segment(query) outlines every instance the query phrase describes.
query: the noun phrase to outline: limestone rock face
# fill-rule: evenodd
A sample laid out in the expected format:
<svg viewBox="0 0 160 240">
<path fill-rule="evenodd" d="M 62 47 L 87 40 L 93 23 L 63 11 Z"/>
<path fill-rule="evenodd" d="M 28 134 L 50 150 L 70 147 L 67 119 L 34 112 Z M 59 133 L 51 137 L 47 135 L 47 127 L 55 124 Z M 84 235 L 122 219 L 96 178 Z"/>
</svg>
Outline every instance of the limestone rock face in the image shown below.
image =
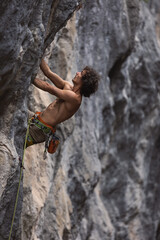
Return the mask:
<svg viewBox="0 0 160 240">
<path fill-rule="evenodd" d="M 35 88 L 31 82 L 38 72 L 39 77 L 46 80 L 38 67 L 43 54 L 51 69 L 65 79 L 71 81 L 76 71 L 81 71 L 85 65 L 91 65 L 100 73 L 101 79 L 97 93 L 89 99 L 84 98 L 81 107 L 74 117 L 58 126 L 57 133 L 61 139 L 61 143 L 55 155 L 48 154 L 46 160 L 43 159 L 44 144 L 38 144 L 27 149 L 25 153 L 25 168 L 21 184 L 17 210 L 12 233 L 12 239 L 21 240 L 42 240 L 46 239 L 67 240 L 158 240 L 160 236 L 159 175 L 160 167 L 159 162 L 160 142 L 160 98 L 159 94 L 160 82 L 160 0 L 152 0 L 148 2 L 136 0 L 95 0 L 83 2 L 83 7 L 78 12 L 74 12 L 81 1 L 70 0 L 42 1 L 6 1 L 1 4 L 0 11 L 1 26 L 0 31 L 0 51 L 1 55 L 0 64 L 0 99 L 1 103 L 0 112 L 0 201 L 0 240 L 8 239 L 15 201 L 19 178 L 19 159 L 23 154 L 23 147 L 27 123 L 27 111 L 41 111 L 55 98 L 47 93 Z"/>
</svg>

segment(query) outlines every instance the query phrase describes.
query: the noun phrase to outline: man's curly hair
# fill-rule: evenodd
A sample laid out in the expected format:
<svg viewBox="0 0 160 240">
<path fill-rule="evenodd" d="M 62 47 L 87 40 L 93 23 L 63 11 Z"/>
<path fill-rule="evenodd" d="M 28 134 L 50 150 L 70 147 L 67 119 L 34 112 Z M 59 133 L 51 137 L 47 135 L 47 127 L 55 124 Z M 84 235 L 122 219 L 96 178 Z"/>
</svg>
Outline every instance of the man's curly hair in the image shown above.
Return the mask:
<svg viewBox="0 0 160 240">
<path fill-rule="evenodd" d="M 92 68 L 87 66 L 82 70 L 84 70 L 87 72 L 82 76 L 82 80 L 81 95 L 82 95 L 86 97 L 90 97 L 90 95 L 96 92 L 98 88 L 98 85 L 100 78 L 99 74 Z"/>
</svg>

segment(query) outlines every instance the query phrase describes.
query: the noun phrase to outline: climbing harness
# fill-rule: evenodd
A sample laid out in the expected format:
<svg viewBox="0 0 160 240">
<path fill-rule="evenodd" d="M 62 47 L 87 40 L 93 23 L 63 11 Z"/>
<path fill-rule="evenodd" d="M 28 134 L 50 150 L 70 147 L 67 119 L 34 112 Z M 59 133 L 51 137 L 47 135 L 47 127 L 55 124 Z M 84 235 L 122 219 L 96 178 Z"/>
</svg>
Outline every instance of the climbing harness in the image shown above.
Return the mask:
<svg viewBox="0 0 160 240">
<path fill-rule="evenodd" d="M 28 133 L 29 133 L 29 129 L 31 120 L 29 120 L 28 123 L 27 130 L 25 138 L 25 142 L 23 152 L 23 156 L 22 161 L 19 157 L 20 170 L 20 174 L 18 187 L 17 192 L 15 204 L 14 209 L 12 220 L 11 225 L 9 236 L 8 240 L 12 239 L 11 238 L 12 231 L 15 215 L 17 206 L 19 194 L 21 180 L 24 167 L 24 158 L 26 146 Z"/>
<path fill-rule="evenodd" d="M 59 137 L 55 134 L 56 130 L 56 127 L 53 127 L 45 123 L 40 117 L 40 112 L 36 112 L 34 116 L 32 117 L 31 122 L 33 124 L 38 128 L 42 130 L 46 137 L 45 144 L 45 148 L 43 158 L 46 159 L 47 150 L 50 154 L 51 154 L 55 153 L 60 142 L 60 141 Z M 34 144 L 34 142 L 33 141 L 30 145 Z M 28 137 L 30 137 L 29 135 Z M 28 144 L 28 141 L 27 142 Z"/>
</svg>

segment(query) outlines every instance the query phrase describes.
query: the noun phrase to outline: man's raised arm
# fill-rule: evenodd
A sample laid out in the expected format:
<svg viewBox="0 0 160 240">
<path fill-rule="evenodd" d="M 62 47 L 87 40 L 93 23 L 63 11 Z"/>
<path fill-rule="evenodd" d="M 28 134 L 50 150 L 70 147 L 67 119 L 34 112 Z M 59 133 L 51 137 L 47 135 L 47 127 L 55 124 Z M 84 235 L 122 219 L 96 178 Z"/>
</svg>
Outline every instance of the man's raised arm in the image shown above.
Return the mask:
<svg viewBox="0 0 160 240">
<path fill-rule="evenodd" d="M 63 89 L 66 82 L 67 81 L 65 81 L 55 73 L 51 71 L 48 65 L 44 60 L 43 58 L 40 65 L 40 67 L 41 69 L 45 76 L 46 76 L 53 82 L 55 86 L 61 89 Z"/>
</svg>

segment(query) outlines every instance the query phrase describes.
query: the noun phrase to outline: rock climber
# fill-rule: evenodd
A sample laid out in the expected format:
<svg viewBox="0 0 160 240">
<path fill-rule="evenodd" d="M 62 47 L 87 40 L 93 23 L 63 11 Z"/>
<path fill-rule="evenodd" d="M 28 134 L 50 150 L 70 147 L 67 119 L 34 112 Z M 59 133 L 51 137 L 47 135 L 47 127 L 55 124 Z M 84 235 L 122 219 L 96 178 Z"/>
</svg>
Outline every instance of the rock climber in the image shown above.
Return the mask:
<svg viewBox="0 0 160 240">
<path fill-rule="evenodd" d="M 98 88 L 98 83 L 100 78 L 95 70 L 87 66 L 80 72 L 77 72 L 75 76 L 72 81 L 73 85 L 67 81 L 64 80 L 59 76 L 55 73 L 51 71 L 47 63 L 42 59 L 40 67 L 45 76 L 50 79 L 50 81 L 55 85 L 52 85 L 47 82 L 43 81 L 38 78 L 34 78 L 33 84 L 40 89 L 58 97 L 42 112 L 37 112 L 32 118 L 30 122 L 29 132 L 27 140 L 27 147 L 37 143 L 48 142 L 47 148 L 52 144 L 51 148 L 49 152 L 51 153 L 55 152 L 57 146 L 60 140 L 55 136 L 56 126 L 73 116 L 76 113 L 80 106 L 82 101 L 82 96 L 88 97 L 92 94 L 95 93 Z"/>
</svg>

